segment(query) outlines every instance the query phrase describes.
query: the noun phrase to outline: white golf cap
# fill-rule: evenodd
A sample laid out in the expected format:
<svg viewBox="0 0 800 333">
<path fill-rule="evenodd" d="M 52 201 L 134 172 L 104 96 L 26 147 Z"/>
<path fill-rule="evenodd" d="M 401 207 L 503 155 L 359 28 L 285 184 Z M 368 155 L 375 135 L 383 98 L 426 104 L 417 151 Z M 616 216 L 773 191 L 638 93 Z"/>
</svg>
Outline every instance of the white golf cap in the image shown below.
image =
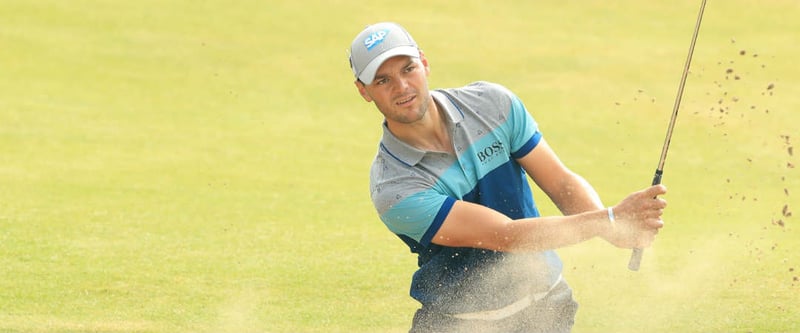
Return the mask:
<svg viewBox="0 0 800 333">
<path fill-rule="evenodd" d="M 416 43 L 408 32 L 398 24 L 390 22 L 383 22 L 367 26 L 353 41 L 350 48 L 350 62 L 351 68 L 356 78 L 366 85 L 371 84 L 380 65 L 389 58 L 402 55 L 414 57 L 419 57 L 420 55 L 418 47 Z"/>
</svg>

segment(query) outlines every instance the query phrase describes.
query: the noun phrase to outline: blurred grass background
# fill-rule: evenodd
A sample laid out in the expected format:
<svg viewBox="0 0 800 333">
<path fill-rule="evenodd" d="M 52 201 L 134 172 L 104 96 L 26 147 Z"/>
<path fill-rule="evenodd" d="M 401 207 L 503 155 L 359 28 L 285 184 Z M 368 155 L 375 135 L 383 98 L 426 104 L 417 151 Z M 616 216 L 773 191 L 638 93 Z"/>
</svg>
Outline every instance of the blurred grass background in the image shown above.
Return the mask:
<svg viewBox="0 0 800 333">
<path fill-rule="evenodd" d="M 656 165 L 700 1 L 650 2 L 476 1 L 444 2 L 250 1 L 6 1 L 0 3 L 0 208 L 0 332 L 404 332 L 417 305 L 406 293 L 417 259 L 378 221 L 368 197 L 368 171 L 380 134 L 380 114 L 357 95 L 345 57 L 350 41 L 367 24 L 384 20 L 399 21 L 413 34 L 432 63 L 431 87 L 450 87 L 481 79 L 502 83 L 520 95 L 563 160 L 593 183 L 608 205 L 649 184 Z M 642 271 L 633 274 L 625 269 L 629 253 L 596 240 L 560 251 L 581 308 L 574 332 L 790 332 L 800 330 L 795 314 L 800 311 L 800 264 L 796 217 L 788 215 L 798 204 L 797 156 L 790 151 L 800 137 L 797 58 L 800 4 L 792 0 L 708 2 L 663 181 L 670 188 L 666 227 L 653 248 L 646 250 Z M 536 192 L 543 213 L 558 212 Z"/>
</svg>

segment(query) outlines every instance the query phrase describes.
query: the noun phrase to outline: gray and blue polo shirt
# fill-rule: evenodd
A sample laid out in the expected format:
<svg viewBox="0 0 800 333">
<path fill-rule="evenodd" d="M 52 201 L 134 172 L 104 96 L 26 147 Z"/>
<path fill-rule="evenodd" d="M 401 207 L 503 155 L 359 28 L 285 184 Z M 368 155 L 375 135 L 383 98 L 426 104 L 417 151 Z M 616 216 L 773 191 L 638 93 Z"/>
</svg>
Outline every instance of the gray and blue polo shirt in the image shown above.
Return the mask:
<svg viewBox="0 0 800 333">
<path fill-rule="evenodd" d="M 524 169 L 515 161 L 534 149 L 542 137 L 537 124 L 517 96 L 502 86 L 487 82 L 476 82 L 461 88 L 444 89 L 432 91 L 432 96 L 445 113 L 456 155 L 419 150 L 397 139 L 384 124 L 382 140 L 371 170 L 370 189 L 373 202 L 383 223 L 410 247 L 411 251 L 418 254 L 419 269 L 414 273 L 410 295 L 432 310 L 445 313 L 464 313 L 499 309 L 527 295 L 548 290 L 560 278 L 562 263 L 554 251 L 510 253 L 474 248 L 456 248 L 437 245 L 431 242 L 456 200 L 472 202 L 491 208 L 513 219 L 539 216 Z"/>
</svg>

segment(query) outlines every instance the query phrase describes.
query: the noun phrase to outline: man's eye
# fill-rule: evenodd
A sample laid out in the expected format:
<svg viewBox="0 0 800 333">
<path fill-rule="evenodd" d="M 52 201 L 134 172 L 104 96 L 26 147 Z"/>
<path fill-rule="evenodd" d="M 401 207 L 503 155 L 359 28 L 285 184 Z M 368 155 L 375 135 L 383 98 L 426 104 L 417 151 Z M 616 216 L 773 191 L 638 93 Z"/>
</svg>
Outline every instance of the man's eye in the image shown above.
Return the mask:
<svg viewBox="0 0 800 333">
<path fill-rule="evenodd" d="M 410 67 L 406 67 L 405 72 L 413 72 L 411 71 L 415 70 L 416 66 L 408 66 Z"/>
<path fill-rule="evenodd" d="M 382 85 L 386 83 L 387 83 L 388 80 L 385 78 L 380 78 L 382 79 L 378 79 L 375 83 L 377 85 Z"/>
</svg>

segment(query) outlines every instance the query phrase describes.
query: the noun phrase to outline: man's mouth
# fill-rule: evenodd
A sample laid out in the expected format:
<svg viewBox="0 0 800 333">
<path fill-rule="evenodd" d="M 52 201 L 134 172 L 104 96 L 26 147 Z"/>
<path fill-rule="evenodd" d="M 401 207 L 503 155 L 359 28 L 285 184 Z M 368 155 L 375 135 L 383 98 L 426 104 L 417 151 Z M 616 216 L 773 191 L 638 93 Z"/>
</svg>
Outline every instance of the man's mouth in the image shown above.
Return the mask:
<svg viewBox="0 0 800 333">
<path fill-rule="evenodd" d="M 411 103 L 417 97 L 414 95 L 410 95 L 396 102 L 397 105 L 402 106 Z"/>
</svg>

